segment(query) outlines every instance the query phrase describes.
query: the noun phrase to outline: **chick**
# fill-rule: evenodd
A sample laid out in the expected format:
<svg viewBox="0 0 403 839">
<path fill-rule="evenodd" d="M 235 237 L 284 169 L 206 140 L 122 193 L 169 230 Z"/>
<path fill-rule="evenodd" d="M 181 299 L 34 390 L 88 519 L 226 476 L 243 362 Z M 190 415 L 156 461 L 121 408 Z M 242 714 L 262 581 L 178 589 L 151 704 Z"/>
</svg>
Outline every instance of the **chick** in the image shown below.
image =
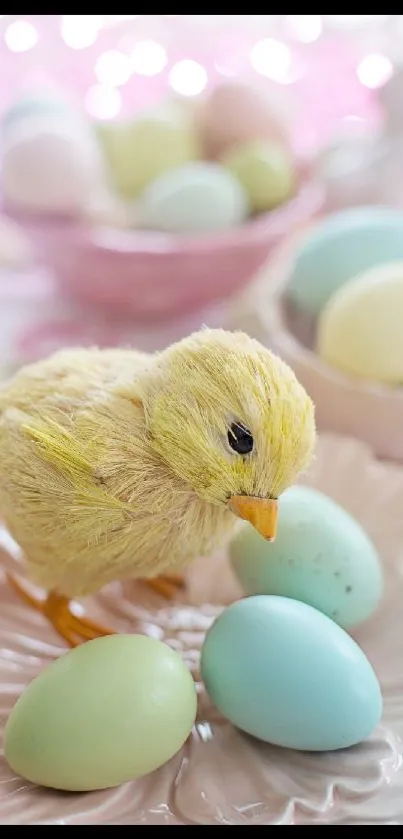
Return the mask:
<svg viewBox="0 0 403 839">
<path fill-rule="evenodd" d="M 199 555 L 207 556 L 233 536 L 239 518 L 250 521 L 266 539 L 275 539 L 278 497 L 310 462 L 315 442 L 314 405 L 287 365 L 246 334 L 205 329 L 155 355 L 123 350 L 78 349 L 61 351 L 48 359 L 22 369 L 0 393 L 0 509 L 8 529 L 25 554 L 29 576 L 50 593 L 44 602 L 33 599 L 15 579 L 12 584 L 35 607 L 41 609 L 70 645 L 111 632 L 86 618 L 77 618 L 70 610 L 70 599 L 95 592 L 111 581 L 140 577 L 161 593 L 171 597 L 178 582 L 177 570 Z"/>
</svg>

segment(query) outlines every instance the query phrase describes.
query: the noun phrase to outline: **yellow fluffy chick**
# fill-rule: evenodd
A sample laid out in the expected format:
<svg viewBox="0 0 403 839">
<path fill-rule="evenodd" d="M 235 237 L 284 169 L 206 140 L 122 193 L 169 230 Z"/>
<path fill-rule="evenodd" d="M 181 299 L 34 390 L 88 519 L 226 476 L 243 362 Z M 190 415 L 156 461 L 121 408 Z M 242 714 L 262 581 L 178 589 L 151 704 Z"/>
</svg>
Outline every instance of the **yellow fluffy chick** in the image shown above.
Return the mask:
<svg viewBox="0 0 403 839">
<path fill-rule="evenodd" d="M 107 583 L 131 577 L 147 579 L 158 592 L 170 595 L 177 576 L 155 579 L 164 572 L 176 571 L 198 555 L 208 555 L 232 536 L 239 517 L 249 520 L 266 539 L 275 538 L 278 497 L 309 463 L 315 443 L 314 405 L 287 365 L 245 334 L 205 329 L 153 356 L 129 350 L 69 349 L 23 369 L 0 392 L 0 510 L 7 527 L 24 552 L 30 577 L 51 593 L 43 604 L 25 594 L 32 604 L 41 609 L 70 644 L 109 632 L 86 618 L 78 619 L 69 611 L 69 599 L 97 591 Z"/>
</svg>

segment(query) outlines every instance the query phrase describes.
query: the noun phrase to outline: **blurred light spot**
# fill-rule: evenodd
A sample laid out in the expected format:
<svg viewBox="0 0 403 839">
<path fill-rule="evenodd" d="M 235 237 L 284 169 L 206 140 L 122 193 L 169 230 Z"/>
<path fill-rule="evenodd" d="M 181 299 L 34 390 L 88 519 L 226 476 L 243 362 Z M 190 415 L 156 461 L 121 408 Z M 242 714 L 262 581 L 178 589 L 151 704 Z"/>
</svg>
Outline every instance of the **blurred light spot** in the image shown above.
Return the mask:
<svg viewBox="0 0 403 839">
<path fill-rule="evenodd" d="M 386 21 L 389 17 L 389 15 L 325 15 L 324 17 L 329 23 L 339 27 L 346 28 L 359 27 L 367 25 L 378 25 Z"/>
<path fill-rule="evenodd" d="M 253 48 L 251 52 L 250 59 L 253 67 L 258 73 L 281 83 L 288 81 L 291 64 L 291 54 L 289 49 L 285 44 L 273 39 L 266 39 L 257 43 Z"/>
<path fill-rule="evenodd" d="M 164 47 L 160 44 L 152 40 L 148 40 L 137 43 L 131 53 L 131 58 L 132 68 L 134 72 L 144 76 L 153 76 L 157 75 L 163 71 L 167 64 L 167 55 Z"/>
<path fill-rule="evenodd" d="M 101 85 L 95 85 L 89 89 L 86 98 L 86 106 L 89 113 L 96 118 L 107 120 L 112 119 L 118 115 L 121 109 L 122 103 L 121 95 L 119 91 L 112 87 L 105 87 Z"/>
<path fill-rule="evenodd" d="M 11 23 L 6 29 L 4 37 L 8 48 L 14 52 L 22 52 L 30 50 L 37 44 L 38 36 L 36 29 L 30 22 L 22 20 L 18 20 Z"/>
<path fill-rule="evenodd" d="M 313 43 L 319 39 L 322 33 L 323 29 L 322 19 L 320 15 L 287 15 L 285 19 L 285 25 L 287 33 L 289 36 L 303 43 Z"/>
<path fill-rule="evenodd" d="M 98 15 L 65 15 L 62 17 L 61 34 L 66 45 L 74 49 L 84 49 L 93 45 L 97 39 L 99 30 L 102 25 L 102 16 Z"/>
<path fill-rule="evenodd" d="M 124 85 L 129 80 L 132 71 L 131 62 L 128 56 L 118 50 L 110 50 L 101 55 L 97 61 L 95 68 L 95 73 L 98 80 L 102 85 L 114 87 L 118 87 Z"/>
<path fill-rule="evenodd" d="M 107 16 L 112 23 L 117 23 L 135 19 L 141 16 L 138 14 L 136 15 L 111 15 Z"/>
<path fill-rule="evenodd" d="M 376 89 L 383 86 L 393 75 L 393 66 L 390 60 L 384 55 L 375 53 L 365 57 L 359 66 L 357 71 L 360 82 L 365 86 L 371 89 Z"/>
<path fill-rule="evenodd" d="M 174 65 L 169 76 L 170 85 L 176 92 L 185 96 L 195 96 L 199 94 L 206 88 L 208 81 L 207 73 L 204 67 L 198 63 L 192 60 L 182 60 Z"/>
</svg>

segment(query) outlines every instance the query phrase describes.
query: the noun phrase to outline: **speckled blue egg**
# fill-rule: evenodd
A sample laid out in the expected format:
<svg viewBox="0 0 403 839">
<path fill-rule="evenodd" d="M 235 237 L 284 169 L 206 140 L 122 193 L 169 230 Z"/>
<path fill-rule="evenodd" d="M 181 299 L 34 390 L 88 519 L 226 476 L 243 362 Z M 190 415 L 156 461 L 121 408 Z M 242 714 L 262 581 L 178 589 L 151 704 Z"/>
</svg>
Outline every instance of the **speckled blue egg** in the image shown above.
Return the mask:
<svg viewBox="0 0 403 839">
<path fill-rule="evenodd" d="M 366 740 L 379 724 L 382 713 L 382 695 L 375 673 L 363 652 L 347 633 L 328 618 L 308 605 L 284 598 L 261 596 L 239 601 L 223 612 L 208 633 L 202 650 L 201 665 L 202 678 L 210 698 L 221 713 L 239 729 L 261 740 L 275 745 L 300 751 L 323 752 L 349 748 Z"/>
<path fill-rule="evenodd" d="M 249 204 L 245 190 L 234 176 L 217 163 L 196 162 L 179 167 L 163 174 L 147 187 L 139 203 L 140 225 L 154 229 L 173 233 L 194 234 L 225 231 L 242 224 L 249 214 Z"/>
<path fill-rule="evenodd" d="M 383 572 L 378 554 L 371 540 L 358 522 L 347 512 L 323 493 L 302 486 L 292 488 L 281 497 L 279 503 L 279 523 L 277 537 L 274 543 L 268 543 L 250 525 L 244 526 L 231 545 L 230 551 L 233 567 L 247 595 L 265 594 L 283 596 L 304 602 L 322 612 L 346 629 L 358 626 L 370 618 L 377 609 L 383 593 Z"/>
<path fill-rule="evenodd" d="M 383 263 L 403 260 L 403 213 L 395 209 L 383 207 L 362 207 L 347 210 L 330 216 L 313 227 L 308 233 L 296 257 L 289 283 L 288 296 L 297 307 L 308 314 L 315 316 L 321 311 L 335 291 L 360 273 Z"/>
</svg>

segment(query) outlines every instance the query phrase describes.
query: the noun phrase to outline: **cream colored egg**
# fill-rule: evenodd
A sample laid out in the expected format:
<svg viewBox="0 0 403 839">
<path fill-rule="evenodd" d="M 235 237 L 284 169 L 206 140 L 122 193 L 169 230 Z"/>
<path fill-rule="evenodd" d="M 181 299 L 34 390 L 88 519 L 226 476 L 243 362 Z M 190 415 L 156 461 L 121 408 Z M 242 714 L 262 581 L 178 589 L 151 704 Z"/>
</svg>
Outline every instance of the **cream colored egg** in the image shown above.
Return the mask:
<svg viewBox="0 0 403 839">
<path fill-rule="evenodd" d="M 392 385 L 403 384 L 403 262 L 396 262 L 378 267 L 358 277 L 343 287 L 332 297 L 319 318 L 317 338 L 317 349 L 320 356 L 326 363 L 350 375 Z"/>
<path fill-rule="evenodd" d="M 196 160 L 200 157 L 198 137 L 190 114 L 185 109 L 173 104 L 157 111 L 142 115 L 137 120 L 124 123 L 99 126 L 98 133 L 109 167 L 112 180 L 116 189 L 120 195 L 129 200 L 136 198 L 149 183 L 167 171 Z"/>
</svg>

